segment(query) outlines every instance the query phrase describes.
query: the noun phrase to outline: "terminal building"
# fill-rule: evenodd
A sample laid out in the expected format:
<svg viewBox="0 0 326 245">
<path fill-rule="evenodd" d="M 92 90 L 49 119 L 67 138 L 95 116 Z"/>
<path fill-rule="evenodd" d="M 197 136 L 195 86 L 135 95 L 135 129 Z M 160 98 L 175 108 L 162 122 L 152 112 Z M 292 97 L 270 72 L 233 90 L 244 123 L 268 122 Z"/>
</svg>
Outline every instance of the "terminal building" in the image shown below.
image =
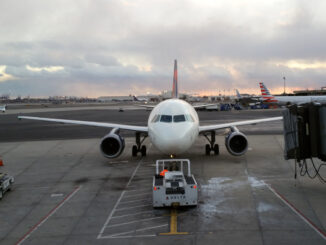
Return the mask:
<svg viewBox="0 0 326 245">
<path fill-rule="evenodd" d="M 301 90 L 293 91 L 294 95 L 301 96 L 308 95 L 312 96 L 310 95 L 326 95 L 326 87 L 321 87 L 321 89 L 317 90 L 319 89 L 313 90 Z"/>
</svg>

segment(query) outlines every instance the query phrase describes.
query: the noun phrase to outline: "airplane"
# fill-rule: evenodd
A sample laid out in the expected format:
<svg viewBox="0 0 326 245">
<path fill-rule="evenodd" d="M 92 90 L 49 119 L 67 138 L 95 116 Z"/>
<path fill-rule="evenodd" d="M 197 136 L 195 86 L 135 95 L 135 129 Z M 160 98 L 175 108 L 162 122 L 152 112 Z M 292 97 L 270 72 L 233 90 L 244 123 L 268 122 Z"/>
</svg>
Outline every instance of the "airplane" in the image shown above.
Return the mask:
<svg viewBox="0 0 326 245">
<path fill-rule="evenodd" d="M 185 101 L 178 98 L 178 82 L 177 59 L 174 62 L 174 68 L 172 98 L 161 102 L 154 107 L 149 116 L 147 126 L 138 126 L 123 124 L 71 120 L 24 116 L 18 116 L 18 119 L 25 119 L 46 121 L 51 122 L 72 124 L 94 126 L 112 128 L 109 134 L 105 135 L 101 140 L 100 147 L 102 154 L 106 157 L 111 159 L 117 157 L 123 152 L 125 145 L 125 139 L 119 134 L 120 130 L 127 130 L 135 132 L 136 143 L 132 148 L 132 156 L 137 156 L 139 152 L 142 156 L 146 156 L 146 146 L 142 144 L 148 136 L 154 146 L 161 152 L 173 158 L 189 150 L 196 140 L 199 135 L 203 135 L 209 142 L 205 147 L 205 152 L 207 156 L 213 151 L 215 155 L 219 155 L 219 145 L 215 143 L 216 130 L 229 128 L 230 130 L 225 140 L 226 147 L 229 153 L 235 156 L 241 156 L 248 150 L 248 141 L 246 136 L 238 130 L 237 126 L 254 124 L 278 120 L 282 120 L 282 117 L 275 117 L 234 122 L 209 125 L 200 125 L 198 115 L 194 107 Z"/>
<path fill-rule="evenodd" d="M 272 95 L 264 84 L 265 83 L 259 83 L 260 85 L 263 102 L 270 103 L 274 103 L 280 105 L 300 104 L 315 102 L 322 103 L 326 103 L 326 96 L 274 96 Z"/>
<path fill-rule="evenodd" d="M 6 107 L 8 106 L 5 105 L 1 105 L 0 107 L 0 111 L 2 111 L 4 113 L 6 111 Z"/>
</svg>

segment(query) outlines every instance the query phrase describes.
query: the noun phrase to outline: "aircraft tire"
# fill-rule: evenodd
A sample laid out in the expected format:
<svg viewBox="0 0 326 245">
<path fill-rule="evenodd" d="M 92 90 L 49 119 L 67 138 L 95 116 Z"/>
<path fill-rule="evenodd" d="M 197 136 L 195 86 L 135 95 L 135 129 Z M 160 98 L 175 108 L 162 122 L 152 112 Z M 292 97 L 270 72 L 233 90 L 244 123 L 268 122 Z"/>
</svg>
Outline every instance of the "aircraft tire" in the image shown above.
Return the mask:
<svg viewBox="0 0 326 245">
<path fill-rule="evenodd" d="M 141 153 L 143 157 L 146 156 L 146 147 L 144 144 L 141 148 Z"/>
<path fill-rule="evenodd" d="M 133 145 L 132 150 L 132 156 L 135 157 L 137 156 L 138 150 L 136 145 Z"/>
<path fill-rule="evenodd" d="M 217 155 L 219 155 L 219 145 L 217 144 L 215 144 L 213 150 L 214 150 L 214 154 Z"/>
<path fill-rule="evenodd" d="M 211 148 L 209 144 L 206 144 L 205 149 L 205 153 L 206 155 L 210 155 Z"/>
</svg>

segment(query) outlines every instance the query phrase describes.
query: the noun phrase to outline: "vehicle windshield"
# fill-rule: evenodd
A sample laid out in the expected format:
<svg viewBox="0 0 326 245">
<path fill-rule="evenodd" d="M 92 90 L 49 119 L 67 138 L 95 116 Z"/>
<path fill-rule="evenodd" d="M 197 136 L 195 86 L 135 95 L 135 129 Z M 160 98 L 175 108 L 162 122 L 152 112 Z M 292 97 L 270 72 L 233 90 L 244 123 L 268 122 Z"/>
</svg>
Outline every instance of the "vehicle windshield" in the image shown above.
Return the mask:
<svg viewBox="0 0 326 245">
<path fill-rule="evenodd" d="M 173 117 L 173 121 L 176 122 L 182 122 L 186 121 L 186 120 L 184 115 L 176 115 Z"/>
<path fill-rule="evenodd" d="M 162 122 L 171 123 L 172 121 L 172 116 L 170 115 L 161 115 L 160 122 Z"/>
</svg>

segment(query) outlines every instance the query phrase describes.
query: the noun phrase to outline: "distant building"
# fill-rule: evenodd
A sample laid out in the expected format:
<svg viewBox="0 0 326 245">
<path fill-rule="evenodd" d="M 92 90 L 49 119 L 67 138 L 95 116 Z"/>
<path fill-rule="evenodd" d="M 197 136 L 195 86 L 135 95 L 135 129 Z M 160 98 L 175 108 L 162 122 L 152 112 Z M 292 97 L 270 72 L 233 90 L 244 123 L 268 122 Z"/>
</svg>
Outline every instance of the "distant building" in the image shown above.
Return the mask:
<svg viewBox="0 0 326 245">
<path fill-rule="evenodd" d="M 97 98 L 98 101 L 103 102 L 123 102 L 134 101 L 134 96 L 130 95 L 128 96 L 102 96 Z"/>
<path fill-rule="evenodd" d="M 302 90 L 294 91 L 293 93 L 296 95 L 326 95 L 326 87 L 321 87 L 321 89 L 319 90 Z"/>
</svg>

